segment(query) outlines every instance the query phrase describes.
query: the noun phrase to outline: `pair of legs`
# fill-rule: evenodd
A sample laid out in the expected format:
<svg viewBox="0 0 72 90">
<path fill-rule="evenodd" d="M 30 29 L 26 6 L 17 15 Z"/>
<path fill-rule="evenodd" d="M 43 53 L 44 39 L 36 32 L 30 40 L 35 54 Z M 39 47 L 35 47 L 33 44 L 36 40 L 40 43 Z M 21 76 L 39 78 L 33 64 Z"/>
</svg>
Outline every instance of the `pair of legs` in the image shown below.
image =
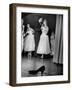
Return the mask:
<svg viewBox="0 0 72 90">
<path fill-rule="evenodd" d="M 28 53 L 28 57 L 31 57 L 32 55 L 32 51 L 29 51 Z"/>
<path fill-rule="evenodd" d="M 30 56 L 31 57 L 32 56 L 32 52 L 30 52 L 32 51 L 28 52 L 28 58 Z M 44 58 L 44 54 L 43 55 L 42 53 L 41 58 Z"/>
<path fill-rule="evenodd" d="M 32 51 L 29 51 L 28 54 L 28 58 L 30 56 L 31 58 L 32 54 Z M 44 58 L 44 54 L 43 55 L 42 53 L 41 58 Z"/>
</svg>

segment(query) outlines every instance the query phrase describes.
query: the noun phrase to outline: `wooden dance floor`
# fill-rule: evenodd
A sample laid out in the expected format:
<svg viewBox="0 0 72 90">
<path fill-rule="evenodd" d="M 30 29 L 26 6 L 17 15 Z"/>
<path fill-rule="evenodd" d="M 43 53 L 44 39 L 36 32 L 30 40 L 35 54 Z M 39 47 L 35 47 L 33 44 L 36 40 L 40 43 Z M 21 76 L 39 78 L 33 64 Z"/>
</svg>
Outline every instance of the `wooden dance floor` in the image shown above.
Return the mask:
<svg viewBox="0 0 72 90">
<path fill-rule="evenodd" d="M 26 57 L 22 58 L 21 67 L 21 76 L 24 77 L 28 77 L 41 76 L 41 72 L 39 72 L 35 75 L 29 74 L 29 71 L 32 70 L 36 70 L 42 66 L 44 65 L 45 66 L 45 70 L 43 74 L 43 76 L 47 76 L 58 75 L 62 75 L 63 74 L 63 70 L 61 69 L 63 69 L 63 65 L 53 63 L 53 59 L 52 58 L 48 59 L 42 59 L 34 57 L 30 58 L 27 57 L 25 58 Z"/>
</svg>

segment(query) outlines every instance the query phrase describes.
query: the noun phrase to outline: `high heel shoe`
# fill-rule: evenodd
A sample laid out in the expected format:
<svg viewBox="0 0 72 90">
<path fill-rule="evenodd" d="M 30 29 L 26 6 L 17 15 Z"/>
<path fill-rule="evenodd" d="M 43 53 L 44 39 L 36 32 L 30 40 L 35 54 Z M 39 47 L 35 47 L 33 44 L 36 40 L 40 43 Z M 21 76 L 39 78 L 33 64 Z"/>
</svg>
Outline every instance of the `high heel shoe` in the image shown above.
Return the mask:
<svg viewBox="0 0 72 90">
<path fill-rule="evenodd" d="M 41 72 L 41 75 L 42 77 L 45 69 L 45 66 L 42 66 L 36 70 L 31 70 L 30 69 L 29 74 L 35 75 L 39 72 Z"/>
</svg>

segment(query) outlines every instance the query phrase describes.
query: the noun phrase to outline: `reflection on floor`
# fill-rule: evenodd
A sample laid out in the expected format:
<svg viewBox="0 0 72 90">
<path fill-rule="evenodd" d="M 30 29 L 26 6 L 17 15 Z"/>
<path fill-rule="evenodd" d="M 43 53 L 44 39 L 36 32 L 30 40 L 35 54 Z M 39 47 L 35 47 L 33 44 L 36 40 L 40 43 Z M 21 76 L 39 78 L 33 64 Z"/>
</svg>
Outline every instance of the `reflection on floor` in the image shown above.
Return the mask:
<svg viewBox="0 0 72 90">
<path fill-rule="evenodd" d="M 30 58 L 27 57 L 25 58 L 26 57 L 22 58 L 21 69 L 21 76 L 24 77 L 28 77 L 41 76 L 41 72 L 36 73 L 38 74 L 33 75 L 28 72 L 31 70 L 36 70 L 42 66 L 43 66 L 44 64 L 45 68 L 43 75 L 44 76 L 58 75 L 63 75 L 63 65 L 53 63 L 52 59 L 53 61 L 53 58 L 46 59 L 42 59 L 34 57 Z"/>
</svg>

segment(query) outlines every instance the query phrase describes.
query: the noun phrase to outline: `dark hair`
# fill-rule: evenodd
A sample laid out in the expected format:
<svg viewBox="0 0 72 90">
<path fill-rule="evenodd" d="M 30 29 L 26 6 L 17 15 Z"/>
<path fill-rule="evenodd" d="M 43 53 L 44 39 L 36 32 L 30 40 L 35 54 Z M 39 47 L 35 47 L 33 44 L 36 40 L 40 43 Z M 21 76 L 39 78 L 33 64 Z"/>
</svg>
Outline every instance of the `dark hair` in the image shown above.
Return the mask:
<svg viewBox="0 0 72 90">
<path fill-rule="evenodd" d="M 27 26 L 25 25 L 24 31 L 26 34 L 27 30 Z"/>
</svg>

